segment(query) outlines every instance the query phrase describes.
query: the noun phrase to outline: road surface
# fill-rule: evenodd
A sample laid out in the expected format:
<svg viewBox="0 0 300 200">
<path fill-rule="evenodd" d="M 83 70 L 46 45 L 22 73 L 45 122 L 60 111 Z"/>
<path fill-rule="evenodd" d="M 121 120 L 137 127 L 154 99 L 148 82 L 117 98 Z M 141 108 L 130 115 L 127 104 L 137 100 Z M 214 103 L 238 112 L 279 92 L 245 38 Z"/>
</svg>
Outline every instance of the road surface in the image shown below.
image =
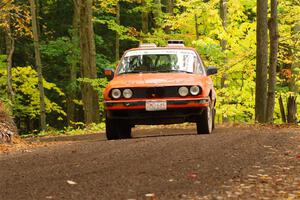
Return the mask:
<svg viewBox="0 0 300 200">
<path fill-rule="evenodd" d="M 212 135 L 196 135 L 194 127 L 181 128 L 139 129 L 134 131 L 134 139 L 114 141 L 107 141 L 103 134 L 42 139 L 44 143 L 56 141 L 60 144 L 30 149 L 26 151 L 0 154 L 0 200 L 35 199 L 110 199 L 123 200 L 132 199 L 274 199 L 300 198 L 300 158 L 299 154 L 300 134 L 300 129 L 289 129 L 246 127 L 218 127 Z"/>
</svg>

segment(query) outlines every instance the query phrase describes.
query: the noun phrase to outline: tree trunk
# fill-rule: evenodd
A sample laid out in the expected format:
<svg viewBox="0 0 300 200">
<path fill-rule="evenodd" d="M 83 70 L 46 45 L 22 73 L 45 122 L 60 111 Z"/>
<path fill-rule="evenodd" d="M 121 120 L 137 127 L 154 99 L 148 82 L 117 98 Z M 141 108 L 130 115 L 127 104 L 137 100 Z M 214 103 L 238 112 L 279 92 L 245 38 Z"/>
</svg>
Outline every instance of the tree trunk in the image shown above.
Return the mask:
<svg viewBox="0 0 300 200">
<path fill-rule="evenodd" d="M 297 97 L 290 95 L 288 98 L 287 105 L 287 109 L 288 113 L 287 118 L 287 122 L 290 124 L 297 124 L 297 101 L 296 103 Z"/>
<path fill-rule="evenodd" d="M 7 30 L 5 37 L 6 41 L 6 45 L 7 61 L 7 87 L 8 97 L 11 101 L 13 99 L 14 95 L 14 94 L 12 86 L 12 61 L 15 48 L 15 42 L 13 37 L 12 36 L 10 25 L 9 24 Z M 11 19 L 8 19 L 8 24 L 10 20 Z"/>
<path fill-rule="evenodd" d="M 167 11 L 172 17 L 174 14 L 174 0 L 168 0 L 167 3 Z"/>
<path fill-rule="evenodd" d="M 6 53 L 6 49 L 5 38 L 6 37 L 4 31 L 3 32 L 0 28 L 0 54 L 5 54 Z M 1 19 L 0 22 L 1 23 L 2 23 Z"/>
<path fill-rule="evenodd" d="M 198 17 L 196 13 L 194 17 L 195 17 L 195 26 L 196 40 L 200 39 L 199 38 L 199 30 Z"/>
<path fill-rule="evenodd" d="M 228 11 L 227 4 L 227 0 L 220 0 L 220 17 L 222 21 L 222 25 L 225 32 L 227 28 L 227 15 Z M 221 83 L 221 88 L 222 88 L 226 87 L 225 82 L 227 78 L 227 58 L 225 55 L 224 60 L 224 73 L 222 74 Z M 227 40 L 223 39 L 221 41 L 221 45 L 224 55 L 227 48 Z"/>
<path fill-rule="evenodd" d="M 168 15 L 170 16 L 174 16 L 174 0 L 167 0 L 166 3 L 166 13 L 170 14 Z M 164 30 L 166 34 L 170 34 L 170 33 L 172 26 L 168 25 L 166 26 L 164 26 Z"/>
<path fill-rule="evenodd" d="M 260 123 L 266 123 L 266 113 L 267 93 L 267 76 L 268 54 L 268 21 L 267 17 L 268 11 L 268 1 L 264 0 L 257 0 L 257 40 L 256 63 L 256 88 L 255 111 L 255 120 Z"/>
<path fill-rule="evenodd" d="M 97 79 L 96 60 L 96 54 L 95 47 L 93 26 L 92 19 L 92 0 L 80 0 L 81 9 L 80 10 L 80 38 L 81 60 L 81 72 L 82 78 L 86 78 L 92 80 Z M 84 114 L 85 121 L 87 124 L 94 123 L 92 122 L 98 123 L 100 120 L 98 100 L 99 98 L 97 93 L 94 89 L 90 83 L 83 81 L 82 86 L 82 95 Z"/>
<path fill-rule="evenodd" d="M 44 98 L 45 99 L 43 83 L 42 66 L 40 51 L 39 37 L 38 33 L 37 18 L 36 9 L 35 0 L 29 0 L 30 4 L 32 19 L 32 27 L 34 44 L 35 54 L 35 59 L 38 77 L 38 84 L 40 95 L 40 125 L 42 130 L 45 130 L 46 128 L 46 121 L 45 102 Z"/>
<path fill-rule="evenodd" d="M 283 102 L 281 95 L 279 97 L 279 101 L 280 109 L 282 120 L 283 123 L 287 123 L 286 117 L 285 110 Z"/>
<path fill-rule="evenodd" d="M 162 8 L 161 1 L 162 0 L 154 0 L 153 17 L 154 15 L 154 26 L 155 28 L 159 28 L 161 25 L 160 21 L 161 21 Z"/>
<path fill-rule="evenodd" d="M 228 10 L 227 5 L 227 0 L 220 0 L 220 15 L 222 22 L 223 29 L 226 31 L 227 27 L 227 14 Z M 226 50 L 227 42 L 226 40 L 222 39 L 221 44 L 222 50 L 224 51 Z"/>
<path fill-rule="evenodd" d="M 295 50 L 293 52 L 293 62 L 291 67 L 292 75 L 291 81 L 289 83 L 289 88 L 290 90 L 295 96 L 290 95 L 288 99 L 287 106 L 287 110 L 288 114 L 287 119 L 288 123 L 297 124 L 297 101 L 296 103 L 297 96 L 299 93 L 299 87 L 297 83 L 299 80 L 299 71 L 298 69 L 300 65 L 300 61 L 298 52 L 299 44 L 299 37 L 294 37 L 293 41 L 294 43 L 294 48 Z M 292 31 L 294 36 L 300 32 L 300 22 L 298 21 L 296 21 Z"/>
<path fill-rule="evenodd" d="M 270 60 L 269 73 L 268 92 L 267 107 L 267 111 L 266 115 L 267 119 L 266 119 L 268 123 L 273 123 L 274 119 L 274 114 L 275 98 L 276 78 L 276 74 L 278 55 L 278 50 L 279 40 L 277 16 L 277 7 L 278 3 L 277 0 L 271 0 L 271 17 L 269 22 L 270 38 Z"/>
<path fill-rule="evenodd" d="M 149 30 L 148 26 L 149 20 L 148 14 L 149 14 L 147 10 L 146 9 L 147 5 L 145 0 L 142 0 L 142 7 L 143 9 L 141 17 L 142 19 L 142 32 L 144 33 L 148 33 L 148 28 Z"/>
<path fill-rule="evenodd" d="M 222 21 L 222 26 L 224 31 L 228 30 L 227 29 L 227 12 L 228 14 L 227 0 L 220 0 L 220 17 Z M 228 60 L 226 56 L 224 56 L 224 61 L 223 59 L 224 65 L 224 71 L 221 78 L 221 88 L 225 88 L 227 87 L 226 83 L 227 77 L 227 68 Z M 227 47 L 227 41 L 226 39 L 222 39 L 220 43 L 221 45 L 223 54 L 225 55 Z M 225 123 L 229 121 L 230 120 L 226 117 L 222 116 L 222 122 Z"/>
<path fill-rule="evenodd" d="M 116 62 L 118 62 L 120 58 L 120 41 L 119 37 L 120 37 L 118 32 L 116 32 L 115 51 L 115 56 Z M 119 25 L 120 25 L 120 4 L 121 3 L 117 2 L 116 7 L 116 24 Z"/>
<path fill-rule="evenodd" d="M 299 80 L 299 74 L 300 58 L 299 53 L 300 49 L 299 44 L 300 43 L 299 36 L 298 37 L 297 34 L 299 35 L 300 31 L 300 22 L 299 20 L 295 22 L 292 32 L 293 32 L 294 39 L 293 37 L 294 47 L 292 48 L 296 50 L 293 51 L 293 62 L 291 68 L 292 74 L 293 72 L 293 77 L 289 85 L 290 91 L 295 93 L 298 94 L 299 94 L 299 87 L 297 83 Z"/>
<path fill-rule="evenodd" d="M 73 0 L 74 14 L 73 12 L 72 26 L 73 30 L 72 31 L 72 36 L 71 40 L 74 48 L 79 50 L 79 42 L 78 44 L 79 38 L 79 28 L 80 8 L 79 1 L 77 0 Z M 73 87 L 68 91 L 67 102 L 67 117 L 68 125 L 70 126 L 74 125 L 71 123 L 76 121 L 75 115 L 75 111 L 76 105 L 73 100 L 76 99 L 76 91 Z M 75 83 L 77 79 L 77 69 L 79 61 L 79 60 L 75 52 L 74 53 L 73 62 L 71 63 L 69 71 L 70 80 L 71 84 Z"/>
</svg>

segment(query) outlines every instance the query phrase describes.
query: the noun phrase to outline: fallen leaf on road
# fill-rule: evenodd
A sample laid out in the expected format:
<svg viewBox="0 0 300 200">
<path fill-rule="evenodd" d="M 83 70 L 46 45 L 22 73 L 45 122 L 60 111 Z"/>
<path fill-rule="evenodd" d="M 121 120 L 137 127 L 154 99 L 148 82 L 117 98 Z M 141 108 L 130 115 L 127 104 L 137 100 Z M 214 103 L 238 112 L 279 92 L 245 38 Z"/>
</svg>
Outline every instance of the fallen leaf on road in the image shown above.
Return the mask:
<svg viewBox="0 0 300 200">
<path fill-rule="evenodd" d="M 254 178 L 254 179 L 258 177 L 254 175 L 250 175 L 249 173 L 248 178 Z"/>
<path fill-rule="evenodd" d="M 186 176 L 190 179 L 195 180 L 197 177 L 198 176 L 197 173 L 192 172 L 190 173 Z"/>
<path fill-rule="evenodd" d="M 67 180 L 67 183 L 71 185 L 76 185 L 77 183 L 71 180 Z"/>
<path fill-rule="evenodd" d="M 146 200 L 157 200 L 156 195 L 153 193 L 147 193 L 149 194 L 145 194 Z"/>
<path fill-rule="evenodd" d="M 272 148 L 272 146 L 264 145 L 262 146 L 265 148 Z"/>
<path fill-rule="evenodd" d="M 255 166 L 252 167 L 258 169 L 262 167 L 260 166 L 255 165 Z"/>
<path fill-rule="evenodd" d="M 258 174 L 259 178 L 262 184 L 263 183 L 267 183 L 271 180 L 273 179 L 268 175 L 266 175 Z"/>
<path fill-rule="evenodd" d="M 24 153 L 26 152 L 27 153 L 28 152 L 29 153 L 33 151 L 26 149 L 21 151 Z"/>
</svg>

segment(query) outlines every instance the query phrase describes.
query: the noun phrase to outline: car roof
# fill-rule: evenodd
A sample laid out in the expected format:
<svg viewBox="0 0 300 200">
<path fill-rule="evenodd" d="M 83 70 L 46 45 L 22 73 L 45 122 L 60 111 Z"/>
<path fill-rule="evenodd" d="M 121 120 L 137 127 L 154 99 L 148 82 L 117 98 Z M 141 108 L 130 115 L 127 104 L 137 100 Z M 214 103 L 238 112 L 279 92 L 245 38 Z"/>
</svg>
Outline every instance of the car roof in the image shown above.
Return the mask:
<svg viewBox="0 0 300 200">
<path fill-rule="evenodd" d="M 191 50 L 196 52 L 196 50 L 195 49 L 191 47 L 177 46 L 167 46 L 163 47 L 138 47 L 129 49 L 125 52 L 129 51 L 144 50 L 161 50 L 165 49 L 166 50 L 171 49 L 175 49 L 179 50 L 177 49 L 187 50 Z"/>
</svg>

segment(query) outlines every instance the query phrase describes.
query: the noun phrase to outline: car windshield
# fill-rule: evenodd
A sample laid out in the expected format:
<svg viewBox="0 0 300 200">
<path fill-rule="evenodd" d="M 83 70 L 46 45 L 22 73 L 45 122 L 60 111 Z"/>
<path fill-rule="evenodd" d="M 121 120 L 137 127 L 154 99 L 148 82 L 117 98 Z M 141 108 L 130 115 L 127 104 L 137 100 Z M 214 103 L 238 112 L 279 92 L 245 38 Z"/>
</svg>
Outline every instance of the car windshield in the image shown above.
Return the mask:
<svg viewBox="0 0 300 200">
<path fill-rule="evenodd" d="M 173 72 L 178 73 L 176 72 L 192 73 L 199 70 L 196 70 L 197 56 L 195 52 L 191 50 L 173 49 L 168 50 L 162 49 L 156 50 L 136 50 L 127 52 L 121 61 L 117 72 L 118 74 L 137 73 L 156 73 Z"/>
</svg>

